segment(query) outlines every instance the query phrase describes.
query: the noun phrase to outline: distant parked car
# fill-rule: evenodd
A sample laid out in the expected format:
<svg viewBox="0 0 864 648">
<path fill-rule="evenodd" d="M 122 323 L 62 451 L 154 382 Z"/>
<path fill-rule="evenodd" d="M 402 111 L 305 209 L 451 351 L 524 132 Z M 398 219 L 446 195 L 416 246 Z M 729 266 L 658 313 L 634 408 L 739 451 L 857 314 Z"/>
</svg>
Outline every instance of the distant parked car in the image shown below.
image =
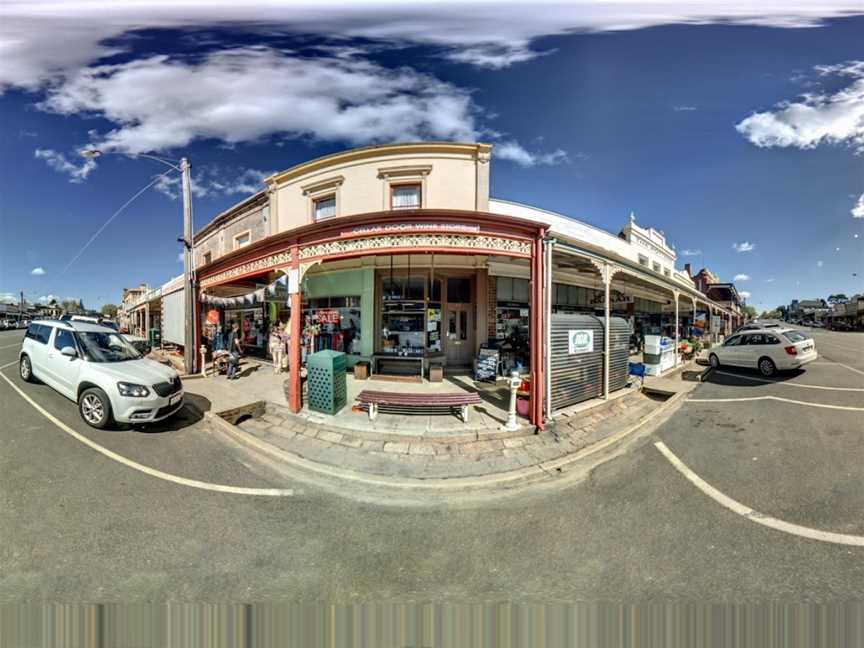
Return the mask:
<svg viewBox="0 0 864 648">
<path fill-rule="evenodd" d="M 125 423 L 147 423 L 162 420 L 176 413 L 183 406 L 183 390 L 180 378 L 174 369 L 143 357 L 117 332 L 110 328 L 84 321 L 65 322 L 38 320 L 29 325 L 19 356 L 20 377 L 27 382 L 39 379 L 78 404 L 80 415 L 87 424 L 96 428 L 106 428 L 113 421 Z"/>
<path fill-rule="evenodd" d="M 818 358 L 814 340 L 806 335 L 793 329 L 773 329 L 749 330 L 734 334 L 720 346 L 712 347 L 709 356 L 710 365 L 715 368 L 725 365 L 758 369 L 765 376 L 772 376 L 779 370 L 786 370 L 799 368 Z"/>
</svg>

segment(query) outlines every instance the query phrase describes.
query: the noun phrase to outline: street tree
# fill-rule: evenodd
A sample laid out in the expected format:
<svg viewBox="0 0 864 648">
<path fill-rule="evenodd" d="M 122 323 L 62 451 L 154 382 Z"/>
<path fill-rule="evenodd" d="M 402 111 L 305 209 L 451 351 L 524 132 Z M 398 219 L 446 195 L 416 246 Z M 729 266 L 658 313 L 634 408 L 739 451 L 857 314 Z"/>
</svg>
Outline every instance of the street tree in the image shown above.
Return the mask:
<svg viewBox="0 0 864 648">
<path fill-rule="evenodd" d="M 751 305 L 746 305 L 742 308 L 748 319 L 755 319 L 757 315 L 756 308 Z"/>
<path fill-rule="evenodd" d="M 108 303 L 103 305 L 100 310 L 101 314 L 105 317 L 112 319 L 116 316 L 118 309 L 118 305 Z"/>
<path fill-rule="evenodd" d="M 848 297 L 842 293 L 837 294 L 833 294 L 828 297 L 827 300 L 828 303 L 833 306 L 839 304 L 844 304 L 849 301 Z"/>
</svg>

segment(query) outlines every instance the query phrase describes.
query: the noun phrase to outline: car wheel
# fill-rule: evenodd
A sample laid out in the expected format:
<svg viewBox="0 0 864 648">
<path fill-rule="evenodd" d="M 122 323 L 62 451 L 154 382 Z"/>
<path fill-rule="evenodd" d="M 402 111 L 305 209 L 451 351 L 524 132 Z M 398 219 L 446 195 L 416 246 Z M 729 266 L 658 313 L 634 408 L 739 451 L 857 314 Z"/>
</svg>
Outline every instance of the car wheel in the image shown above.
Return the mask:
<svg viewBox="0 0 864 648">
<path fill-rule="evenodd" d="M 711 353 L 709 357 L 709 363 L 712 368 L 718 368 L 720 365 L 718 357 L 717 358 L 716 354 Z"/>
<path fill-rule="evenodd" d="M 85 390 L 79 397 L 79 411 L 82 418 L 86 423 L 92 427 L 99 429 L 103 429 L 111 423 L 112 419 L 112 415 L 110 401 L 107 395 L 103 390 L 94 387 Z"/>
<path fill-rule="evenodd" d="M 776 372 L 776 365 L 770 358 L 764 357 L 759 360 L 759 365 L 758 365 L 760 373 L 764 376 L 769 377 L 773 376 Z"/>
<path fill-rule="evenodd" d="M 31 361 L 28 355 L 22 355 L 19 361 L 19 372 L 22 379 L 26 382 L 31 383 L 35 382 L 35 378 L 33 374 Z"/>
</svg>

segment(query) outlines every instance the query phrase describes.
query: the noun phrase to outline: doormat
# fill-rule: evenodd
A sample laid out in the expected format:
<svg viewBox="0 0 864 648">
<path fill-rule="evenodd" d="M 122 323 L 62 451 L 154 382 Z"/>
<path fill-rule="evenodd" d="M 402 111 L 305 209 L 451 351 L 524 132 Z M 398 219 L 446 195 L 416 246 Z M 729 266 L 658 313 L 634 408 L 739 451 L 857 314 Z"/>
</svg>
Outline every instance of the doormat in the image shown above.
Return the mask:
<svg viewBox="0 0 864 648">
<path fill-rule="evenodd" d="M 387 382 L 398 382 L 421 383 L 423 382 L 422 378 L 418 375 L 407 375 L 385 374 L 375 374 L 370 376 L 369 380 Z"/>
</svg>

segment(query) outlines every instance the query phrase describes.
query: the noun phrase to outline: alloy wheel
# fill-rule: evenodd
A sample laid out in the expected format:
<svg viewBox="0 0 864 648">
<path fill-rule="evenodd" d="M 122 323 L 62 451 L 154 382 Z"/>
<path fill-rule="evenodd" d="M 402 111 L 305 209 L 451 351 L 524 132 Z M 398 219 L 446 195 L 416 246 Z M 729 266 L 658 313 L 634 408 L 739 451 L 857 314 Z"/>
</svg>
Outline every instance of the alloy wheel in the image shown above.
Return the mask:
<svg viewBox="0 0 864 648">
<path fill-rule="evenodd" d="M 765 376 L 769 376 L 773 375 L 775 371 L 775 367 L 774 363 L 770 360 L 766 358 L 760 362 L 759 366 L 761 373 Z"/>
<path fill-rule="evenodd" d="M 87 422 L 94 425 L 99 424 L 102 420 L 105 414 L 105 410 L 104 405 L 99 397 L 94 394 L 86 394 L 82 400 L 81 410 L 84 417 Z"/>
<path fill-rule="evenodd" d="M 31 374 L 31 370 L 29 358 L 27 356 L 23 356 L 21 360 L 20 367 L 20 375 L 23 380 L 28 381 Z"/>
</svg>

